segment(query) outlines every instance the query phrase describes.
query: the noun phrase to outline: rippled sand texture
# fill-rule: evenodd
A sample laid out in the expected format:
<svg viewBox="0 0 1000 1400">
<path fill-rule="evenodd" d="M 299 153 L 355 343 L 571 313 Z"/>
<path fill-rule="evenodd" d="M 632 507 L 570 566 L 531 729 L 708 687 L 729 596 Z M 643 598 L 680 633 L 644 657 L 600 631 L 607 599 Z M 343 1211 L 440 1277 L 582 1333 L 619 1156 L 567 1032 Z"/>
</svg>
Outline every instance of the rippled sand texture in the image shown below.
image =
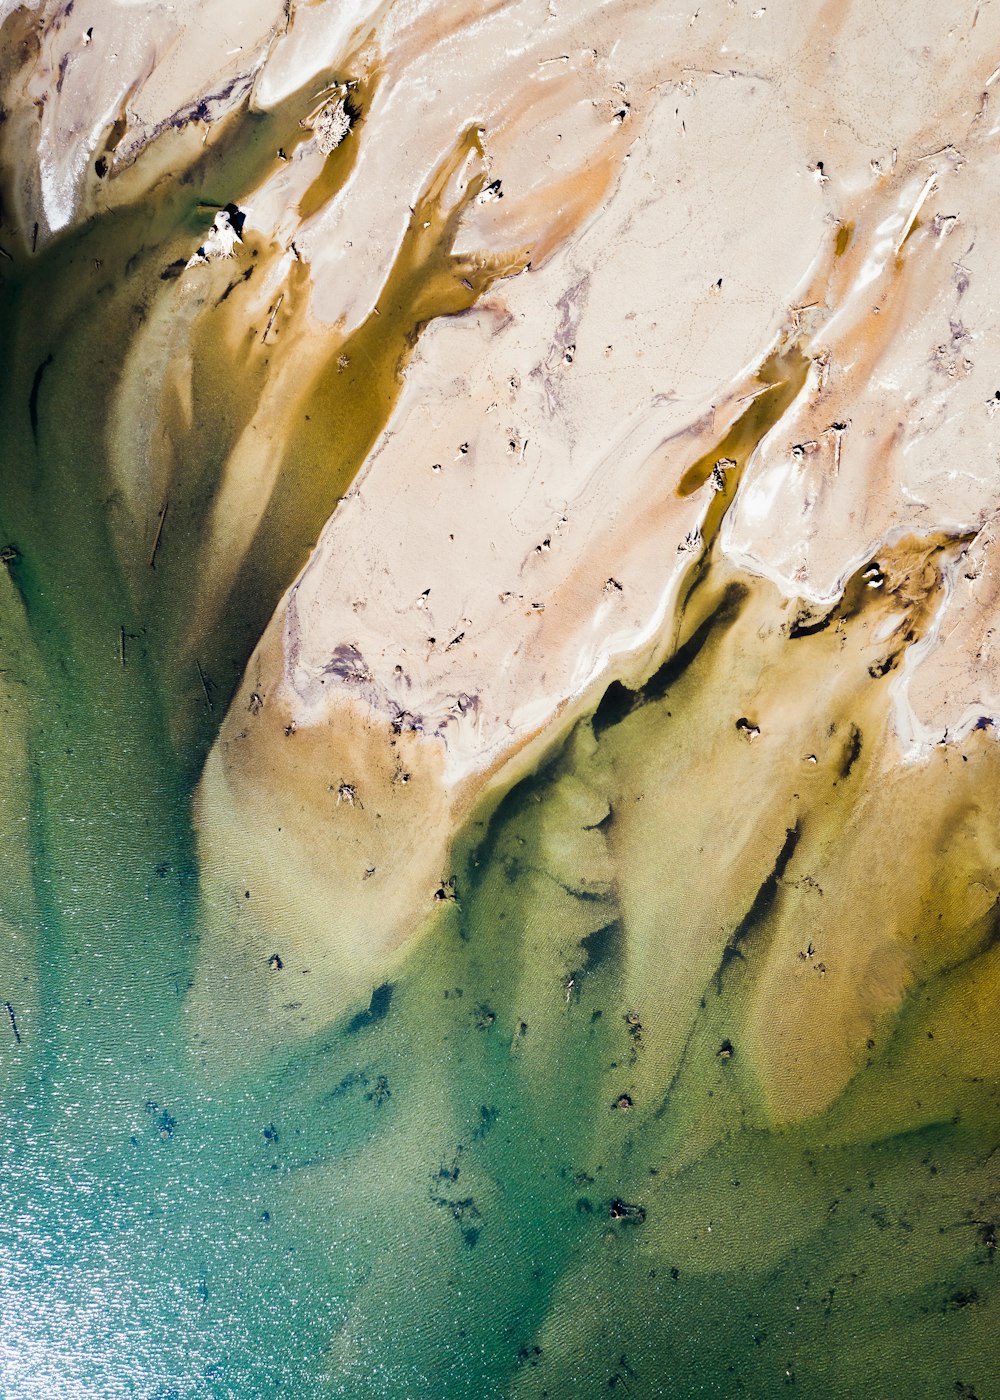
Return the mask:
<svg viewBox="0 0 1000 1400">
<path fill-rule="evenodd" d="M 996 482 L 999 15 L 987 5 L 713 2 L 681 11 L 640 3 L 354 3 L 0 4 L 0 756 L 0 1097 L 1 1390 L 5 1398 L 640 1396 L 989 1397 L 996 1391 L 997 1010 L 1000 932 Z"/>
</svg>

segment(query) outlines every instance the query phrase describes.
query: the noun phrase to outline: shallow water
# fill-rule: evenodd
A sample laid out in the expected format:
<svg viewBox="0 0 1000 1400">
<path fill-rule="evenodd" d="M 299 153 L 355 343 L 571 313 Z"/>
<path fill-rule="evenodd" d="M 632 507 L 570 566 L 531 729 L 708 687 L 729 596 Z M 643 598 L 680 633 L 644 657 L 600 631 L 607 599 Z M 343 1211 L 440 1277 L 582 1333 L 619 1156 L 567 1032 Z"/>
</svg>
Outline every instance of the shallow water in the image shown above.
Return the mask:
<svg viewBox="0 0 1000 1400">
<path fill-rule="evenodd" d="M 4 1393 L 7 1397 L 533 1395 L 763 1395 L 787 1384 L 814 1396 L 991 1393 L 995 1318 L 996 1080 L 968 1070 L 989 1054 L 973 1023 L 977 998 L 996 996 L 995 924 L 964 928 L 961 909 L 945 909 L 959 952 L 895 1014 L 883 1017 L 868 1063 L 824 1113 L 790 1124 L 752 1035 L 759 1001 L 769 1015 L 768 955 L 785 932 L 811 937 L 831 965 L 851 954 L 786 907 L 827 840 L 857 816 L 857 796 L 830 818 L 814 795 L 770 905 L 755 897 L 787 843 L 780 768 L 736 729 L 724 682 L 745 679 L 735 638 L 711 633 L 685 672 L 614 725 L 583 721 L 546 766 L 470 829 L 452 903 L 386 986 L 317 1036 L 221 1079 L 196 1068 L 182 1017 L 196 935 L 195 915 L 153 902 L 178 872 L 153 873 L 131 841 L 144 815 L 125 806 L 126 850 L 114 848 L 109 819 L 87 823 L 75 783 L 112 765 L 91 748 L 64 796 L 65 847 L 34 849 L 40 915 L 39 1003 L 7 1051 L 3 1181 Z M 754 823 L 771 830 L 729 870 L 719 856 L 720 827 L 733 816 L 729 783 L 692 799 L 699 762 L 729 768 L 739 791 L 749 758 L 772 768 Z M 800 1077 L 837 1050 L 836 1007 L 853 1001 L 849 984 L 815 1007 L 816 1043 L 801 1046 Z M 939 800 L 964 805 L 996 762 L 983 744 L 954 784 L 936 774 Z M 851 859 L 821 876 L 829 898 L 858 872 Z M 832 794 L 843 773 L 840 744 L 821 785 Z M 181 789 L 167 811 L 183 830 L 187 801 Z M 848 891 L 859 925 L 867 922 L 862 892 Z M 102 887 L 112 860 L 134 867 Z M 929 1061 L 928 1034 L 947 1048 Z"/>
<path fill-rule="evenodd" d="M 983 732 L 909 770 L 896 764 L 886 698 L 895 668 L 924 630 L 952 540 L 904 541 L 877 563 L 885 589 L 871 592 L 862 570 L 827 618 L 808 615 L 719 560 L 712 541 L 738 475 L 718 498 L 659 668 L 635 691 L 616 682 L 518 785 L 471 815 L 455 852 L 455 887 L 367 1000 L 332 1009 L 322 1030 L 217 1060 L 200 1052 L 212 1029 L 212 995 L 188 1015 L 203 928 L 191 803 L 200 765 L 261 629 L 390 410 L 420 325 L 464 305 L 509 266 L 451 264 L 455 220 L 441 201 L 454 162 L 441 171 L 391 281 L 392 313 L 329 347 L 311 391 L 319 411 L 287 439 L 290 472 L 325 454 L 308 492 L 281 488 L 192 635 L 186 627 L 205 590 L 203 517 L 267 370 L 252 364 L 239 385 L 203 323 L 194 423 L 171 416 L 170 512 L 149 568 L 162 495 L 129 504 L 109 465 L 107 416 L 126 357 L 177 281 L 160 277 L 210 221 L 186 192 L 95 224 L 7 274 L 0 532 L 11 550 L 0 586 L 4 757 L 1 999 L 7 1003 L 0 1144 L 0 1388 L 6 1400 L 230 1397 L 733 1396 L 990 1396 L 997 1393 L 995 1229 L 1000 1131 L 992 1031 L 998 984 L 996 753 Z M 793 353 L 766 371 L 784 375 L 718 446 L 739 467 L 800 384 L 806 367 Z M 227 199 L 294 127 L 292 104 L 249 141 L 217 146 L 200 184 L 225 170 Z M 267 975 L 289 983 L 321 971 L 286 958 Z M 220 977 L 217 1016 L 244 988 L 234 947 L 232 988 Z M 337 373 L 337 356 L 364 353 L 374 374 Z M 239 316 L 239 287 L 220 314 Z"/>
</svg>

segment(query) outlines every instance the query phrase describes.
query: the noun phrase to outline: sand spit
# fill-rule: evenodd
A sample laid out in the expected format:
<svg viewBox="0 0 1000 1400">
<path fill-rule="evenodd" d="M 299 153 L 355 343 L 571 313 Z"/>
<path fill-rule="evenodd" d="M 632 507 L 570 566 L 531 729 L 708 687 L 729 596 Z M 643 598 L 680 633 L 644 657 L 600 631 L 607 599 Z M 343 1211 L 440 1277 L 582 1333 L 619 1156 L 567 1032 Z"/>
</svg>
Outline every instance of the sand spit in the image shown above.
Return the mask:
<svg viewBox="0 0 1000 1400">
<path fill-rule="evenodd" d="M 295 132 L 244 187 L 211 190 L 217 208 L 232 200 L 247 222 L 227 268 L 187 268 L 137 333 L 113 416 L 112 455 L 132 518 L 151 535 L 178 468 L 161 421 L 181 440 L 194 417 L 204 345 L 246 375 L 246 416 L 234 412 L 201 561 L 204 597 L 171 624 L 192 655 L 252 556 L 264 506 L 278 490 L 280 463 L 322 451 L 304 426 L 309 402 L 402 295 L 392 273 L 425 227 L 466 298 L 408 288 L 410 324 L 371 372 L 375 386 L 407 368 L 345 471 L 343 496 L 269 626 L 206 771 L 199 813 L 212 888 L 242 890 L 257 853 L 235 833 L 258 827 L 275 792 L 298 805 L 284 887 L 290 900 L 355 746 L 376 777 L 363 805 L 404 843 L 420 820 L 436 832 L 423 857 L 400 861 L 363 936 L 334 934 L 351 966 L 401 944 L 447 874 L 448 836 L 487 784 L 502 785 L 616 677 L 637 684 L 674 646 L 676 604 L 702 551 L 718 488 L 736 496 L 722 524 L 722 555 L 816 608 L 833 606 L 858 568 L 904 536 L 943 533 L 977 541 L 944 577 L 938 615 L 893 682 L 900 758 L 1000 714 L 989 619 L 994 589 L 996 280 L 989 229 L 997 182 L 995 85 L 1000 19 L 985 7 L 963 16 L 923 3 L 765 6 L 729 0 L 666 15 L 654 5 L 521 0 L 495 5 L 278 5 L 102 6 L 5 8 L 5 242 L 18 257 L 101 210 L 139 200 L 164 175 L 181 180 L 242 121 L 292 120 Z M 748 462 L 731 463 L 722 446 L 730 429 L 767 388 L 756 375 L 771 354 L 794 349 L 810 361 L 804 388 L 775 422 L 764 416 Z M 393 784 L 401 744 L 425 794 L 417 816 Z M 141 345 L 169 368 L 160 399 L 147 395 Z M 690 494 L 679 489 L 689 468 L 719 451 L 718 469 Z M 317 944 L 330 935 L 318 896 L 299 924 Z"/>
<path fill-rule="evenodd" d="M 812 31 L 732 14 L 726 65 L 699 72 L 701 14 L 683 30 L 693 59 L 622 85 L 630 142 L 598 211 L 548 264 L 506 284 L 462 319 L 438 323 L 424 339 L 401 402 L 357 489 L 338 511 L 299 586 L 286 681 L 307 723 L 320 696 L 317 678 L 337 645 L 356 646 L 394 703 L 438 737 L 447 729 L 445 770 L 452 784 L 497 762 L 603 674 L 645 650 L 662 625 L 677 554 L 696 530 L 705 502 L 678 503 L 670 490 L 689 461 L 719 438 L 753 385 L 750 372 L 780 337 L 798 342 L 816 364 L 806 395 L 761 448 L 725 529 L 731 558 L 774 579 L 789 595 L 829 602 L 881 543 L 908 529 L 976 530 L 992 509 L 990 339 L 997 331 L 989 303 L 988 244 L 976 231 L 988 215 L 995 176 L 988 116 L 989 35 L 941 28 L 941 105 L 930 118 L 910 88 L 889 112 L 872 103 L 881 72 L 869 19 L 845 13 L 835 34 L 821 11 Z M 516 206 L 545 137 L 515 143 L 502 126 L 487 159 L 505 194 L 468 221 L 466 240 L 498 243 L 507 226 L 526 231 Z M 373 135 L 359 160 L 348 197 L 331 205 L 312 238 L 371 207 L 365 181 L 401 186 L 403 157 L 389 170 Z M 821 138 L 802 99 L 803 70 L 829 45 L 846 56 L 821 94 L 841 116 Z M 634 75 L 644 14 L 633 6 L 633 25 L 603 64 Z M 726 199 L 707 177 L 728 140 L 740 158 L 726 167 Z M 317 306 L 336 288 L 339 315 L 353 318 L 351 297 L 328 275 Z M 932 24 L 914 5 L 906 10 L 910 26 Z M 379 264 L 379 237 L 368 240 L 368 264 Z M 476 29 L 467 41 L 494 50 Z"/>
</svg>

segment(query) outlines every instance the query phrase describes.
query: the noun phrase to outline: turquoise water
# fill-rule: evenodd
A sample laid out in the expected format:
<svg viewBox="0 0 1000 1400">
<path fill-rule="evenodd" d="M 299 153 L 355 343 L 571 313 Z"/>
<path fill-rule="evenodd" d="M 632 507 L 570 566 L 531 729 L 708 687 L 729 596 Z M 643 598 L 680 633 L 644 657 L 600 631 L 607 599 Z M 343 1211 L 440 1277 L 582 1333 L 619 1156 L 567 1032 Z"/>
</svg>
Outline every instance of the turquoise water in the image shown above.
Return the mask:
<svg viewBox="0 0 1000 1400">
<path fill-rule="evenodd" d="M 621 992 L 614 938 L 580 943 L 586 920 L 554 905 L 544 874 L 515 867 L 511 851 L 530 849 L 553 789 L 543 781 L 514 794 L 493 824 L 485 873 L 390 986 L 311 1041 L 221 1083 L 193 1072 L 181 1023 L 183 961 L 161 945 L 121 940 L 115 958 L 104 931 L 73 946 L 87 972 L 75 976 L 64 946 L 62 981 L 44 985 L 37 1038 L 18 1048 L 30 1061 L 5 1101 L 0 1252 L 5 1323 L 0 1365 L 4 1397 L 405 1396 L 774 1395 L 789 1385 L 810 1396 L 994 1393 L 997 1296 L 991 1229 L 996 1202 L 995 1086 L 965 1087 L 965 1113 L 871 1141 L 851 1141 L 834 1116 L 782 1133 L 746 1125 L 757 1109 L 753 1087 L 732 1080 L 739 1056 L 740 989 L 686 1065 L 667 1115 L 612 1109 L 605 1076 L 628 1078 L 635 1044 Z M 709 1093 L 725 1102 L 710 1142 L 685 1163 L 670 1134 Z M 567 1002 L 557 970 L 572 962 L 580 993 Z M 738 1045 L 731 1064 L 716 1055 L 723 1025 Z M 616 1199 L 638 1209 L 614 1220 Z M 115 1028 L 99 1009 L 116 1000 Z M 594 946 L 607 955 L 588 969 Z"/>
</svg>

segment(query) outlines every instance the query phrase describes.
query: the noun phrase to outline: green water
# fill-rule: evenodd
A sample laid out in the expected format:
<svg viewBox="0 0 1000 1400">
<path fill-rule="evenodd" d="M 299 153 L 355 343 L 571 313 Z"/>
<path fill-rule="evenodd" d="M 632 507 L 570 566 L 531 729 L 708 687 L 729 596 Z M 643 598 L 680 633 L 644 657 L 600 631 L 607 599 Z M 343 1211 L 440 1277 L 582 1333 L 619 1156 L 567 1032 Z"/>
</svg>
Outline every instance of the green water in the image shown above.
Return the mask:
<svg viewBox="0 0 1000 1400">
<path fill-rule="evenodd" d="M 739 1072 L 740 986 L 718 1000 L 701 1040 L 696 1036 L 665 1112 L 647 1111 L 634 1082 L 645 1045 L 633 1037 L 622 989 L 620 932 L 593 938 L 613 911 L 565 891 L 544 866 L 545 825 L 566 815 L 557 773 L 515 791 L 473 851 L 455 909 L 381 996 L 286 1056 L 217 1085 L 191 1071 L 181 1026 L 185 950 L 137 931 L 134 908 L 110 929 L 92 911 L 47 947 L 60 975 L 44 976 L 38 1031 L 20 1050 L 28 1062 L 6 1097 L 2 1171 L 3 1395 L 12 1397 L 557 1395 L 771 1395 L 789 1383 L 808 1396 L 891 1396 L 995 1393 L 997 1292 L 990 1234 L 996 1206 L 996 1084 L 946 1084 L 949 1112 L 925 1126 L 858 1141 L 843 1129 L 843 1111 L 783 1133 L 755 1126 L 759 1098 Z M 706 1141 L 692 1155 L 675 1138 L 712 1094 L 721 1106 Z M 646 1218 L 610 1219 L 615 1198 L 643 1208 Z M 627 1116 L 610 1105 L 625 1084 L 637 1100 Z M 731 1062 L 717 1058 L 724 1030 L 738 1047 Z"/>
<path fill-rule="evenodd" d="M 107 463 L 107 410 L 134 337 L 174 285 L 160 278 L 211 218 L 195 201 L 237 196 L 294 135 L 295 104 L 236 129 L 177 187 L 6 269 L 0 469 L 0 714 L 3 744 L 0 1002 L 0 1289 L 0 1395 L 6 1400 L 382 1397 L 637 1396 L 991 1397 L 1000 1394 L 995 1253 L 1000 1123 L 990 1033 L 999 983 L 996 917 L 971 895 L 997 872 L 996 758 L 982 733 L 902 786 L 887 783 L 877 601 L 857 581 L 837 616 L 796 635 L 781 599 L 707 558 L 693 575 L 660 668 L 639 691 L 616 685 L 497 806 L 473 815 L 455 853 L 457 901 L 441 910 L 366 1005 L 332 1013 L 324 1030 L 223 1076 L 202 1066 L 186 1016 L 202 917 L 190 803 L 202 759 L 266 617 L 390 408 L 408 350 L 424 319 L 462 306 L 445 252 L 404 249 L 391 328 L 358 332 L 380 371 L 368 403 L 356 378 L 320 377 L 331 467 L 297 517 L 280 491 L 222 621 L 194 658 L 180 643 L 181 622 L 197 597 L 204 514 L 256 391 L 255 369 L 235 395 L 207 364 L 154 571 L 148 563 L 155 513 L 139 528 L 126 514 Z M 822 936 L 855 970 L 841 979 L 801 1018 L 818 1028 L 789 1064 L 774 1060 L 765 1026 L 783 1015 L 781 950 Z M 901 556 L 896 596 L 915 637 L 926 620 L 919 568 Z M 814 702 L 772 722 L 788 742 L 769 748 L 767 715 L 812 683 Z M 780 390 L 734 432 L 759 436 L 788 402 Z M 858 1005 L 851 989 L 887 986 L 906 947 L 902 993 Z M 813 1092 L 837 1054 L 850 1060 L 828 1093 Z M 749 714 L 766 733 L 753 747 L 734 721 Z M 299 470 L 316 440 L 303 431 L 288 469 Z"/>
</svg>

